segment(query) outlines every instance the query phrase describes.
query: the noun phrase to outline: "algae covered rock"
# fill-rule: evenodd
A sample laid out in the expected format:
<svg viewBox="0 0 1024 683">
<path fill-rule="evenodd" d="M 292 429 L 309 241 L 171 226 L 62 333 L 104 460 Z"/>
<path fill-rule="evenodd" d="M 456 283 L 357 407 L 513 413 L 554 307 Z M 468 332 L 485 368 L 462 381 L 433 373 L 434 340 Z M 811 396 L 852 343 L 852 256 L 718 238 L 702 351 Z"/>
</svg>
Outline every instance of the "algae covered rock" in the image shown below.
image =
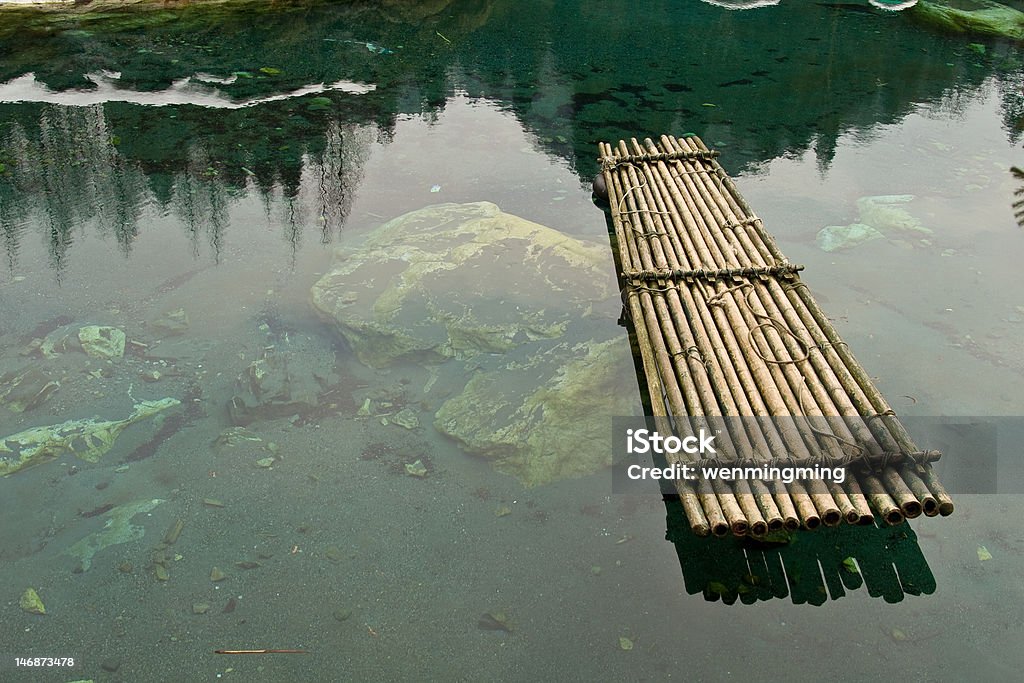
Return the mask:
<svg viewBox="0 0 1024 683">
<path fill-rule="evenodd" d="M 340 331 L 363 363 L 379 368 L 400 361 L 441 362 L 449 358 L 468 359 L 480 354 L 504 353 L 527 341 L 562 337 L 571 322 L 591 315 L 593 304 L 617 294 L 608 246 L 588 243 L 502 211 L 490 202 L 465 204 L 438 204 L 401 216 L 373 231 L 360 246 L 344 245 L 337 250 L 332 268 L 312 289 L 314 308 Z"/>
<path fill-rule="evenodd" d="M 857 200 L 857 206 L 860 216 L 860 221 L 885 234 L 889 234 L 900 231 L 918 232 L 928 234 L 933 234 L 931 230 L 923 226 L 918 218 L 912 215 L 904 206 L 915 199 L 915 195 L 882 195 L 862 197 Z"/>
<path fill-rule="evenodd" d="M 158 337 L 170 337 L 183 335 L 188 331 L 190 324 L 189 318 L 186 312 L 182 307 L 177 309 L 167 312 L 155 320 L 151 321 L 147 326 L 148 331 Z"/>
<path fill-rule="evenodd" d="M 80 328 L 78 335 L 79 341 L 84 352 L 92 357 L 104 359 L 123 357 L 124 353 L 126 338 L 125 332 L 115 327 L 91 325 Z"/>
<path fill-rule="evenodd" d="M 853 247 L 866 242 L 884 238 L 883 234 L 869 225 L 862 223 L 853 223 L 845 226 L 831 225 L 824 228 L 817 234 L 817 244 L 823 251 L 830 252 Z"/>
<path fill-rule="evenodd" d="M 846 226 L 830 225 L 820 230 L 816 239 L 817 244 L 823 251 L 830 252 L 850 248 L 867 242 L 908 232 L 929 235 L 933 232 L 925 226 L 903 206 L 916 198 L 912 195 L 882 195 L 861 197 L 856 203 L 859 215 L 858 220 Z"/>
<path fill-rule="evenodd" d="M 621 309 L 610 251 L 606 244 L 591 244 L 502 211 L 492 203 L 438 204 L 394 219 L 369 234 L 361 245 L 339 247 L 332 269 L 312 289 L 315 309 L 341 333 L 362 363 L 377 367 L 408 363 L 442 366 L 455 389 L 435 413 L 434 426 L 469 452 L 492 461 L 496 467 L 531 486 L 596 471 L 611 463 L 611 416 L 632 414 L 639 403 L 628 340 L 614 321 Z"/>
<path fill-rule="evenodd" d="M 30 466 L 42 463 L 70 452 L 86 462 L 95 462 L 113 447 L 114 442 L 124 429 L 137 422 L 152 416 L 166 409 L 181 404 L 177 399 L 169 397 L 155 401 L 143 401 L 135 405 L 132 413 L 123 420 L 106 421 L 93 419 L 70 420 L 56 425 L 35 427 L 0 439 L 0 476 L 5 476 Z"/>
<path fill-rule="evenodd" d="M 921 0 L 910 12 L 913 17 L 920 22 L 950 33 L 1006 38 L 1019 41 L 1024 40 L 1024 13 L 1006 4 L 987 0 L 948 0 L 944 2 L 934 2 Z"/>
<path fill-rule="evenodd" d="M 497 469 L 515 476 L 529 486 L 593 472 L 610 465 L 612 459 L 611 416 L 632 414 L 638 402 L 630 349 L 625 336 L 600 342 L 588 342 L 572 347 L 561 345 L 535 356 L 527 366 L 479 372 L 473 376 L 462 393 L 446 401 L 436 413 L 435 426 L 461 444 L 469 451 L 493 461 Z"/>
</svg>

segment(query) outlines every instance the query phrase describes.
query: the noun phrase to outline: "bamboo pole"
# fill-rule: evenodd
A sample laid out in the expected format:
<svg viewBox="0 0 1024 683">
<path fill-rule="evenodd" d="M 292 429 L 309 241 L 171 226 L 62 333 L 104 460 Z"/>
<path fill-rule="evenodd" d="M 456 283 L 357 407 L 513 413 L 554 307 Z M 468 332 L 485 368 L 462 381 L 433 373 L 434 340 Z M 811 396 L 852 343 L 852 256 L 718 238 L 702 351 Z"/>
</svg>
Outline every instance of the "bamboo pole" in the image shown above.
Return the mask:
<svg viewBox="0 0 1024 683">
<path fill-rule="evenodd" d="M 948 516 L 952 514 L 954 510 L 954 505 L 951 498 L 943 486 L 939 481 L 930 464 L 925 464 L 920 467 L 921 478 L 938 503 L 938 513 L 943 516 Z"/>
<path fill-rule="evenodd" d="M 650 176 L 646 176 L 646 181 L 641 183 L 638 176 L 630 172 L 630 185 L 641 190 L 635 197 L 636 206 L 632 210 L 640 215 L 649 233 L 661 237 L 663 243 L 651 240 L 656 264 L 663 268 L 673 269 L 689 262 L 692 254 L 676 254 L 675 248 L 682 248 L 677 240 L 674 244 L 666 240 L 671 233 L 678 237 L 677 231 L 670 230 L 661 219 L 662 214 L 676 215 L 669 208 L 659 202 L 653 210 L 649 202 L 657 202 L 663 195 L 653 192 Z M 687 288 L 667 288 L 666 296 L 671 306 L 672 317 L 678 329 L 687 332 L 690 324 L 704 328 L 704 322 L 693 315 L 688 323 L 678 296 L 682 294 L 687 300 L 687 309 L 693 311 L 702 308 L 695 305 Z M 685 342 L 688 348 L 696 347 L 705 358 L 717 360 L 724 348 L 735 349 L 735 343 L 725 347 L 720 343 L 707 345 L 708 334 L 703 328 L 696 335 L 688 333 Z M 721 368 L 729 369 L 733 375 L 729 379 L 712 382 L 716 388 L 736 387 L 735 362 L 723 362 L 713 363 L 705 361 L 707 372 L 712 374 L 720 373 Z M 773 501 L 760 496 L 760 506 L 774 528 L 785 524 Z M 741 392 L 733 396 L 721 389 L 720 400 L 729 414 L 738 415 L 736 398 L 745 404 L 746 400 Z M 713 413 L 718 411 L 718 407 L 713 400 L 704 399 L 706 412 Z M 741 507 L 750 502 L 742 499 L 744 492 L 739 492 Z M 753 526 L 755 532 L 762 527 L 755 518 Z M 706 329 L 715 330 L 715 326 L 711 323 Z M 698 368 L 697 375 L 702 376 Z M 717 330 L 713 334 L 719 336 Z"/>
<path fill-rule="evenodd" d="M 854 505 L 859 517 L 856 523 L 863 526 L 874 524 L 874 514 L 870 507 L 866 497 L 852 472 L 848 472 L 848 475 L 843 485 L 851 501 Z"/>
<path fill-rule="evenodd" d="M 639 298 L 635 292 L 629 292 L 627 305 L 633 320 L 649 392 L 652 410 L 656 416 L 664 417 L 666 412 L 662 386 L 657 365 L 650 352 L 653 347 L 645 326 Z M 699 536 L 706 536 L 711 530 L 722 536 L 724 518 L 716 501 L 710 501 L 699 491 L 695 493 L 691 483 L 677 480 L 675 483 L 684 512 L 693 532 Z M 630 250 L 631 240 L 626 239 L 623 226 L 617 215 L 613 213 L 613 223 L 620 251 L 620 263 L 624 266 L 632 263 L 634 256 Z M 607 187 L 619 189 L 617 182 L 609 170 L 604 170 Z"/>
</svg>

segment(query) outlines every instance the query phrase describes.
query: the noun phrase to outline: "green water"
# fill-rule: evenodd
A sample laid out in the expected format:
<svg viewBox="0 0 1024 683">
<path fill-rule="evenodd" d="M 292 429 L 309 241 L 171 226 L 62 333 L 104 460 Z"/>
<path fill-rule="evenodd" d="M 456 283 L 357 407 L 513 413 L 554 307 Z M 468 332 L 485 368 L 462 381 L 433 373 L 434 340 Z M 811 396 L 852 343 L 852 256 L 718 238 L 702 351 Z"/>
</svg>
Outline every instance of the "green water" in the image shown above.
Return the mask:
<svg viewBox="0 0 1024 683">
<path fill-rule="evenodd" d="M 379 368 L 313 310 L 310 289 L 383 224 L 431 204 L 485 202 L 602 250 L 609 278 L 613 268 L 605 218 L 589 196 L 599 141 L 694 132 L 722 152 L 721 161 L 804 279 L 896 410 L 902 415 L 1021 415 L 1024 410 L 1024 310 L 1019 263 L 1024 241 L 1011 207 L 1020 186 L 1008 169 L 1024 165 L 1024 76 L 1018 45 L 939 33 L 862 3 L 783 3 L 736 12 L 702 2 L 458 1 L 302 4 L 58 18 L 11 14 L 0 29 L 0 376 L 34 368 L 61 385 L 22 413 L 0 407 L 0 435 L 87 418 L 124 420 L 139 401 L 174 397 L 183 405 L 129 427 L 95 463 L 67 454 L 0 479 L 0 604 L 3 610 L 0 679 L 72 681 L 334 680 L 866 680 L 1003 680 L 1021 669 L 1024 628 L 1020 495 L 958 496 L 956 514 L 866 534 L 821 530 L 787 547 L 745 551 L 730 541 L 692 539 L 660 498 L 613 494 L 606 470 L 532 486 L 461 447 L 434 425 L 434 414 L 475 376 L 495 377 L 509 391 L 540 391 L 556 380 L 549 372 L 494 374 L 593 341 L 623 339 L 617 296 L 596 298 L 587 315 L 553 339 L 531 339 L 513 351 L 462 355 L 443 362 L 410 356 Z M 897 232 L 847 250 L 823 252 L 815 241 L 819 229 L 858 222 L 858 198 L 913 194 L 905 209 L 931 233 Z M 253 362 L 285 356 L 296 404 L 243 413 L 253 440 L 227 438 L 233 396 L 253 405 Z M 503 321 L 511 311 L 561 311 L 542 284 L 501 295 L 498 270 L 451 274 L 459 292 L 492 296 L 480 315 Z M 121 328 L 129 340 L 126 356 L 106 362 L 73 348 L 43 355 L 32 339 L 73 337 L 86 324 Z M 640 393 L 627 358 L 619 385 L 591 413 L 611 417 L 615 397 L 640 405 Z M 17 669 L 15 656 L 75 657 L 75 671 Z M 31 585 L 46 605 L 45 617 L 21 612 L 17 599 Z M 297 648 L 302 655 L 214 655 L 223 648 Z M 181 308 L 188 327 L 174 337 L 157 321 Z M 836 563 L 854 554 L 864 576 L 843 574 Z M 391 423 L 402 408 L 420 421 L 412 430 Z M 402 313 L 424 320 L 429 304 L 415 300 Z M 173 545 L 160 541 L 179 518 L 185 524 Z M 71 551 L 100 544 L 87 563 Z"/>
</svg>

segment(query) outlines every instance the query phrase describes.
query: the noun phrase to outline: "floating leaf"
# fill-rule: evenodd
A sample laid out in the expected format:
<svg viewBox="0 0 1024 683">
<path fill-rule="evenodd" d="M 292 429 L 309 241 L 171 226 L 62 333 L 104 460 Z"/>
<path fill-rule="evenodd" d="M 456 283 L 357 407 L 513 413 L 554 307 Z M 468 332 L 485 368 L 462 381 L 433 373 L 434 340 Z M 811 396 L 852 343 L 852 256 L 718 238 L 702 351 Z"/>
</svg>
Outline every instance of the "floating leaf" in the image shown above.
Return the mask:
<svg viewBox="0 0 1024 683">
<path fill-rule="evenodd" d="M 631 651 L 634 647 L 634 642 L 629 638 L 624 636 L 620 636 L 619 641 L 619 646 L 621 650 L 626 651 Z"/>
<path fill-rule="evenodd" d="M 268 75 L 278 75 L 282 72 L 280 69 L 272 67 L 262 67 L 258 70 L 262 73 Z"/>
<path fill-rule="evenodd" d="M 978 546 L 977 551 L 978 559 L 981 561 L 986 561 L 994 558 L 985 546 Z"/>
</svg>

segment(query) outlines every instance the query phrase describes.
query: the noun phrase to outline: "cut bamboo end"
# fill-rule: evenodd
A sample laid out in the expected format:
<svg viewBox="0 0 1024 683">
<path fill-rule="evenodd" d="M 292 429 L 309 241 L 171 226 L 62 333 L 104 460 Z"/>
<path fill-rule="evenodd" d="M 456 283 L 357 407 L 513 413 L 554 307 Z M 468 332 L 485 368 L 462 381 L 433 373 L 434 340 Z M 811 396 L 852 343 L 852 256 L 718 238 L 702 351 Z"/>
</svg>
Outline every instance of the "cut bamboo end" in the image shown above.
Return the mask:
<svg viewBox="0 0 1024 683">
<path fill-rule="evenodd" d="M 792 498 L 798 515 L 803 526 L 811 531 L 821 526 L 821 518 L 809 494 L 807 494 L 802 485 L 795 482 L 790 485 Z"/>
<path fill-rule="evenodd" d="M 751 492 L 749 484 L 744 481 L 738 481 L 736 485 L 737 499 L 740 506 L 742 515 L 747 523 L 750 535 L 757 537 L 762 537 L 767 535 L 768 529 L 767 524 L 762 515 L 757 503 L 757 500 Z"/>
<path fill-rule="evenodd" d="M 954 505 L 951 498 L 939 481 L 933 469 L 930 465 L 927 464 L 920 467 L 921 477 L 929 490 L 935 498 L 938 504 L 938 511 L 941 516 L 948 516 L 952 514 L 954 510 Z"/>
<path fill-rule="evenodd" d="M 905 516 L 900 508 L 886 491 L 879 479 L 871 474 L 863 474 L 860 478 L 861 485 L 867 499 L 873 509 L 887 524 L 894 526 L 905 522 Z"/>
<path fill-rule="evenodd" d="M 933 517 L 939 514 L 939 505 L 933 494 L 928 489 L 923 480 L 909 467 L 900 468 L 899 474 L 921 504 L 923 513 L 927 516 Z"/>
</svg>

